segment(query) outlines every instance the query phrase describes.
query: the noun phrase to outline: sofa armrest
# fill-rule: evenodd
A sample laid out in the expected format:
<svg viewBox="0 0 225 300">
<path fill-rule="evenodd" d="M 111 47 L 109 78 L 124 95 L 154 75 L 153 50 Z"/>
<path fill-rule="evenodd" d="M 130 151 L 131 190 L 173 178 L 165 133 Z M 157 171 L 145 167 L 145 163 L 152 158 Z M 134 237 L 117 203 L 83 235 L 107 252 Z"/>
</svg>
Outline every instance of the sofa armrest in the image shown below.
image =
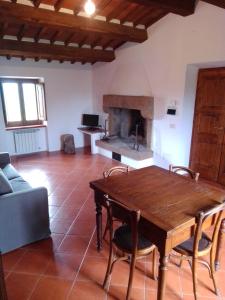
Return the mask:
<svg viewBox="0 0 225 300">
<path fill-rule="evenodd" d="M 9 153 L 5 152 L 1 152 L 0 155 L 0 168 L 4 168 L 6 165 L 10 163 L 10 158 Z"/>
<path fill-rule="evenodd" d="M 46 188 L 44 187 L 39 187 L 35 188 L 32 188 L 16 192 L 5 194 L 0 196 L 0 208 L 2 204 L 2 202 L 11 201 L 27 201 L 28 198 L 32 200 L 31 201 L 35 198 L 46 199 L 48 202 L 48 192 Z"/>
<path fill-rule="evenodd" d="M 50 234 L 49 221 L 48 200 L 47 189 L 43 187 L 38 187 L 12 193 L 6 194 L 0 196 L 0 248 L 3 254 L 30 243 L 49 237 Z"/>
<path fill-rule="evenodd" d="M 16 192 L 5 194 L 0 196 L 0 225 L 4 226 L 4 222 L 6 222 L 10 219 L 12 223 L 15 219 L 20 218 L 29 217 L 29 215 L 33 215 L 35 219 L 35 216 L 40 214 L 49 218 L 48 203 L 48 195 L 46 187 L 38 187 Z"/>
</svg>

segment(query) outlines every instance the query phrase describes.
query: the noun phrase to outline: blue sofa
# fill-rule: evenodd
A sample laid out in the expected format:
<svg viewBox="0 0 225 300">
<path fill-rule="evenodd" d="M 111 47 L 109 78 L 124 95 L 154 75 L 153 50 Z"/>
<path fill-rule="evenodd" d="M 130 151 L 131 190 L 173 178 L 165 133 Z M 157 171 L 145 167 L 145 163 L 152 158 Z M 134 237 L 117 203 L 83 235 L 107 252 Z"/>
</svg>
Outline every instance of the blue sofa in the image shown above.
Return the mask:
<svg viewBox="0 0 225 300">
<path fill-rule="evenodd" d="M 50 237 L 48 205 L 48 196 L 47 189 L 44 187 L 32 188 L 20 175 L 10 162 L 10 158 L 8 153 L 0 153 L 0 252 L 5 253 L 30 243 Z"/>
</svg>

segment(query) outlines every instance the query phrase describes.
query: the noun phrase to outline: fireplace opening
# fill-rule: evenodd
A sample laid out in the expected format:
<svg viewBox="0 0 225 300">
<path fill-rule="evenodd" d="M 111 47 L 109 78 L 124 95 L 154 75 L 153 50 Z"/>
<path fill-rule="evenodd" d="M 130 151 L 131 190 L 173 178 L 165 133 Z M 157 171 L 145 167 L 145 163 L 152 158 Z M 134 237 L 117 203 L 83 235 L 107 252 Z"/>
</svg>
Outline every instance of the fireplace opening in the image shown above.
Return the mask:
<svg viewBox="0 0 225 300">
<path fill-rule="evenodd" d="M 116 137 L 128 143 L 137 143 L 142 145 L 146 145 L 146 121 L 142 116 L 140 110 L 123 108 L 110 108 L 110 125 L 110 135 L 116 138 Z"/>
<path fill-rule="evenodd" d="M 146 135 L 145 120 L 141 115 L 140 111 L 138 110 L 130 110 L 131 118 L 130 128 L 129 132 L 129 136 L 134 135 L 136 136 L 136 134 L 144 139 Z"/>
</svg>

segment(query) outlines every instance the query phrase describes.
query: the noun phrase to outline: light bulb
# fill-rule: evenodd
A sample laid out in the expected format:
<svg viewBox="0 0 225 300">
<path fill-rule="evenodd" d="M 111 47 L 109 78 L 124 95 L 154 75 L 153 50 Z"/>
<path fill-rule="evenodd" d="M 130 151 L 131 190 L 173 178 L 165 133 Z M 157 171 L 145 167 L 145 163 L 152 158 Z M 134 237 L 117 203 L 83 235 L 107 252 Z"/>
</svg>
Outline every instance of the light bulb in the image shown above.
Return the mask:
<svg viewBox="0 0 225 300">
<path fill-rule="evenodd" d="M 95 11 L 95 4 L 91 1 L 93 0 L 87 0 L 87 1 L 84 6 L 84 8 L 85 12 L 89 15 L 92 15 Z"/>
</svg>

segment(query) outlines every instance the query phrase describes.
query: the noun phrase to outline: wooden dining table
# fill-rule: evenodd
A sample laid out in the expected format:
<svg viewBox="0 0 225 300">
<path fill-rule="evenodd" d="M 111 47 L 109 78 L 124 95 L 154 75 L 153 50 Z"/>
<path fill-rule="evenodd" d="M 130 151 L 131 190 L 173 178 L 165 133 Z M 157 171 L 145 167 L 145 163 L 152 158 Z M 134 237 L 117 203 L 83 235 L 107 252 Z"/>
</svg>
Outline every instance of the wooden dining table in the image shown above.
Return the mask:
<svg viewBox="0 0 225 300">
<path fill-rule="evenodd" d="M 90 187 L 94 190 L 96 209 L 97 241 L 97 249 L 101 251 L 102 245 L 102 206 L 105 206 L 104 194 L 128 206 L 129 208 L 141 211 L 140 228 L 141 233 L 157 246 L 160 255 L 157 300 L 164 300 L 169 255 L 174 247 L 192 236 L 193 234 L 196 222 L 196 216 L 199 211 L 204 210 L 223 202 L 225 198 L 225 190 L 201 181 L 197 182 L 185 176 L 179 175 L 157 166 L 151 166 L 144 168 L 131 171 L 126 174 L 121 174 L 90 182 Z"/>
</svg>

